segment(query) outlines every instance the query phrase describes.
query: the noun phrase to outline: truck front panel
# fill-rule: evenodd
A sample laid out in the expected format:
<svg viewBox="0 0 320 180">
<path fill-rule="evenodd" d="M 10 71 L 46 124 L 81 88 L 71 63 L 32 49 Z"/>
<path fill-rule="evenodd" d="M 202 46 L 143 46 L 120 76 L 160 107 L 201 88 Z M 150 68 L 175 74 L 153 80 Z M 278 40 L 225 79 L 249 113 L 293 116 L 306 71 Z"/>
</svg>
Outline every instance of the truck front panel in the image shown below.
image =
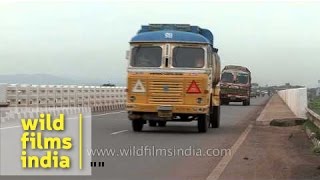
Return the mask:
<svg viewBox="0 0 320 180">
<path fill-rule="evenodd" d="M 129 73 L 128 80 L 128 86 L 127 107 L 128 111 L 141 112 L 158 112 L 159 108 L 163 106 L 172 106 L 172 113 L 206 113 L 208 109 L 209 100 L 208 79 L 208 74 L 192 74 L 182 73 L 179 75 L 169 75 L 167 74 L 163 75 L 148 73 L 133 74 Z M 190 87 L 195 89 L 193 90 L 199 90 L 199 92 L 192 92 L 188 93 L 188 89 L 190 92 Z"/>
</svg>

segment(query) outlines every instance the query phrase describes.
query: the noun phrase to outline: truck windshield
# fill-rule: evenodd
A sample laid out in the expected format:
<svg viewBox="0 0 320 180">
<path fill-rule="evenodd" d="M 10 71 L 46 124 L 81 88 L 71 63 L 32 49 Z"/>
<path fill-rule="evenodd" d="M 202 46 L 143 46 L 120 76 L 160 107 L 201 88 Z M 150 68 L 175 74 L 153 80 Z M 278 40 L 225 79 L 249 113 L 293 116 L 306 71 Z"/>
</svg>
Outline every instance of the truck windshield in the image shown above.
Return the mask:
<svg viewBox="0 0 320 180">
<path fill-rule="evenodd" d="M 221 80 L 222 82 L 233 83 L 234 80 L 232 79 L 234 78 L 232 73 L 228 72 L 224 72 L 221 77 Z"/>
<path fill-rule="evenodd" d="M 238 75 L 237 73 L 237 78 L 236 83 L 245 84 L 249 83 L 248 82 L 248 74 L 239 73 Z"/>
<path fill-rule="evenodd" d="M 161 47 L 151 46 L 149 47 L 134 47 L 132 50 L 131 66 L 136 67 L 160 67 L 161 65 L 162 52 L 162 48 Z"/>
<path fill-rule="evenodd" d="M 175 47 L 173 51 L 173 61 L 172 66 L 176 67 L 195 68 L 201 68 L 203 67 L 205 63 L 204 58 L 204 50 L 201 48 L 183 47 Z"/>
</svg>

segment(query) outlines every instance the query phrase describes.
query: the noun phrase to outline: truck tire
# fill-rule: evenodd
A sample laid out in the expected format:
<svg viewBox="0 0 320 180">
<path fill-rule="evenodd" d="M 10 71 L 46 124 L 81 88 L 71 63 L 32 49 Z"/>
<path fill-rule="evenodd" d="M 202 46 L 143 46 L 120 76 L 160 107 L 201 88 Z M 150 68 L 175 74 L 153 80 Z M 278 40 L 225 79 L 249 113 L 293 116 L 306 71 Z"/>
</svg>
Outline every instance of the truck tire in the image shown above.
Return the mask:
<svg viewBox="0 0 320 180">
<path fill-rule="evenodd" d="M 229 105 L 229 101 L 228 100 L 224 100 L 220 102 L 222 103 L 220 104 L 225 105 Z"/>
<path fill-rule="evenodd" d="M 166 121 L 158 121 L 158 126 L 161 127 L 165 127 L 166 125 Z"/>
<path fill-rule="evenodd" d="M 142 130 L 144 123 L 142 120 L 132 120 L 132 125 L 133 131 L 138 132 L 140 132 Z"/>
<path fill-rule="evenodd" d="M 209 119 L 207 115 L 200 115 L 198 119 L 198 132 L 203 133 L 207 132 L 208 126 L 209 123 L 208 122 L 209 120 L 207 119 Z"/>
<path fill-rule="evenodd" d="M 219 128 L 220 126 L 220 106 L 213 106 L 211 107 L 210 120 L 210 124 L 211 128 Z"/>
<path fill-rule="evenodd" d="M 149 121 L 149 126 L 151 127 L 155 127 L 157 124 L 157 122 L 155 121 Z"/>
<path fill-rule="evenodd" d="M 248 100 L 244 100 L 243 102 L 243 106 L 249 106 L 250 104 L 250 99 Z"/>
</svg>

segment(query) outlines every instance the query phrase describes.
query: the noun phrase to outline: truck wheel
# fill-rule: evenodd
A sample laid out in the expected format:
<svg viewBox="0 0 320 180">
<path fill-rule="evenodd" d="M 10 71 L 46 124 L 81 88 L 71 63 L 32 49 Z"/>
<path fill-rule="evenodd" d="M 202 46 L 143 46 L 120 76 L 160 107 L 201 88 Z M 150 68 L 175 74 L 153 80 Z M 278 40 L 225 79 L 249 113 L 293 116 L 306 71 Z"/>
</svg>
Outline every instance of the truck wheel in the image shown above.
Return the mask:
<svg viewBox="0 0 320 180">
<path fill-rule="evenodd" d="M 151 127 L 155 127 L 157 124 L 157 122 L 155 121 L 149 121 L 149 126 Z"/>
<path fill-rule="evenodd" d="M 208 119 L 209 119 L 207 115 L 200 115 L 198 121 L 198 132 L 202 133 L 207 132 L 208 124 Z"/>
<path fill-rule="evenodd" d="M 212 128 L 219 128 L 220 126 L 220 106 L 213 106 L 211 107 L 212 111 L 211 109 L 210 120 L 210 124 Z"/>
<path fill-rule="evenodd" d="M 138 132 L 140 132 L 142 130 L 144 123 L 142 120 L 132 120 L 132 125 L 133 131 Z"/>
<path fill-rule="evenodd" d="M 165 127 L 166 125 L 166 121 L 159 121 L 158 124 L 159 127 Z"/>
<path fill-rule="evenodd" d="M 221 104 L 224 105 L 229 105 L 229 101 L 225 100 L 224 101 L 223 100 Z"/>
<path fill-rule="evenodd" d="M 243 102 L 243 106 L 247 106 L 250 105 L 250 100 L 244 100 Z"/>
</svg>

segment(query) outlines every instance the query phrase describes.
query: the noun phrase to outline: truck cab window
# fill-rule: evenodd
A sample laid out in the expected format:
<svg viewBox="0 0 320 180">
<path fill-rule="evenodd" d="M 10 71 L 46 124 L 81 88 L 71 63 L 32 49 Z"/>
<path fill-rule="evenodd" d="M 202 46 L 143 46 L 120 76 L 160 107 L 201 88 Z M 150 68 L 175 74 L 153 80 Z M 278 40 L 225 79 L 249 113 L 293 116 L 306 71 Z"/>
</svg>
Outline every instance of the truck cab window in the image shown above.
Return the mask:
<svg viewBox="0 0 320 180">
<path fill-rule="evenodd" d="M 240 73 L 238 74 L 237 75 L 236 83 L 243 84 L 247 84 L 248 82 L 248 76 L 249 75 Z"/>
<path fill-rule="evenodd" d="M 233 78 L 234 80 L 233 74 L 229 72 L 224 72 L 221 77 L 221 81 L 224 82 L 229 83 L 233 83 L 234 82 Z"/>
<path fill-rule="evenodd" d="M 203 67 L 205 63 L 204 56 L 204 51 L 202 48 L 184 47 L 175 47 L 173 51 L 173 59 L 172 66 L 175 67 L 195 68 L 201 68 Z"/>
<path fill-rule="evenodd" d="M 134 47 L 132 50 L 132 57 L 130 65 L 134 67 L 160 67 L 161 65 L 162 53 L 162 49 L 161 47 L 151 46 L 149 47 Z"/>
</svg>

